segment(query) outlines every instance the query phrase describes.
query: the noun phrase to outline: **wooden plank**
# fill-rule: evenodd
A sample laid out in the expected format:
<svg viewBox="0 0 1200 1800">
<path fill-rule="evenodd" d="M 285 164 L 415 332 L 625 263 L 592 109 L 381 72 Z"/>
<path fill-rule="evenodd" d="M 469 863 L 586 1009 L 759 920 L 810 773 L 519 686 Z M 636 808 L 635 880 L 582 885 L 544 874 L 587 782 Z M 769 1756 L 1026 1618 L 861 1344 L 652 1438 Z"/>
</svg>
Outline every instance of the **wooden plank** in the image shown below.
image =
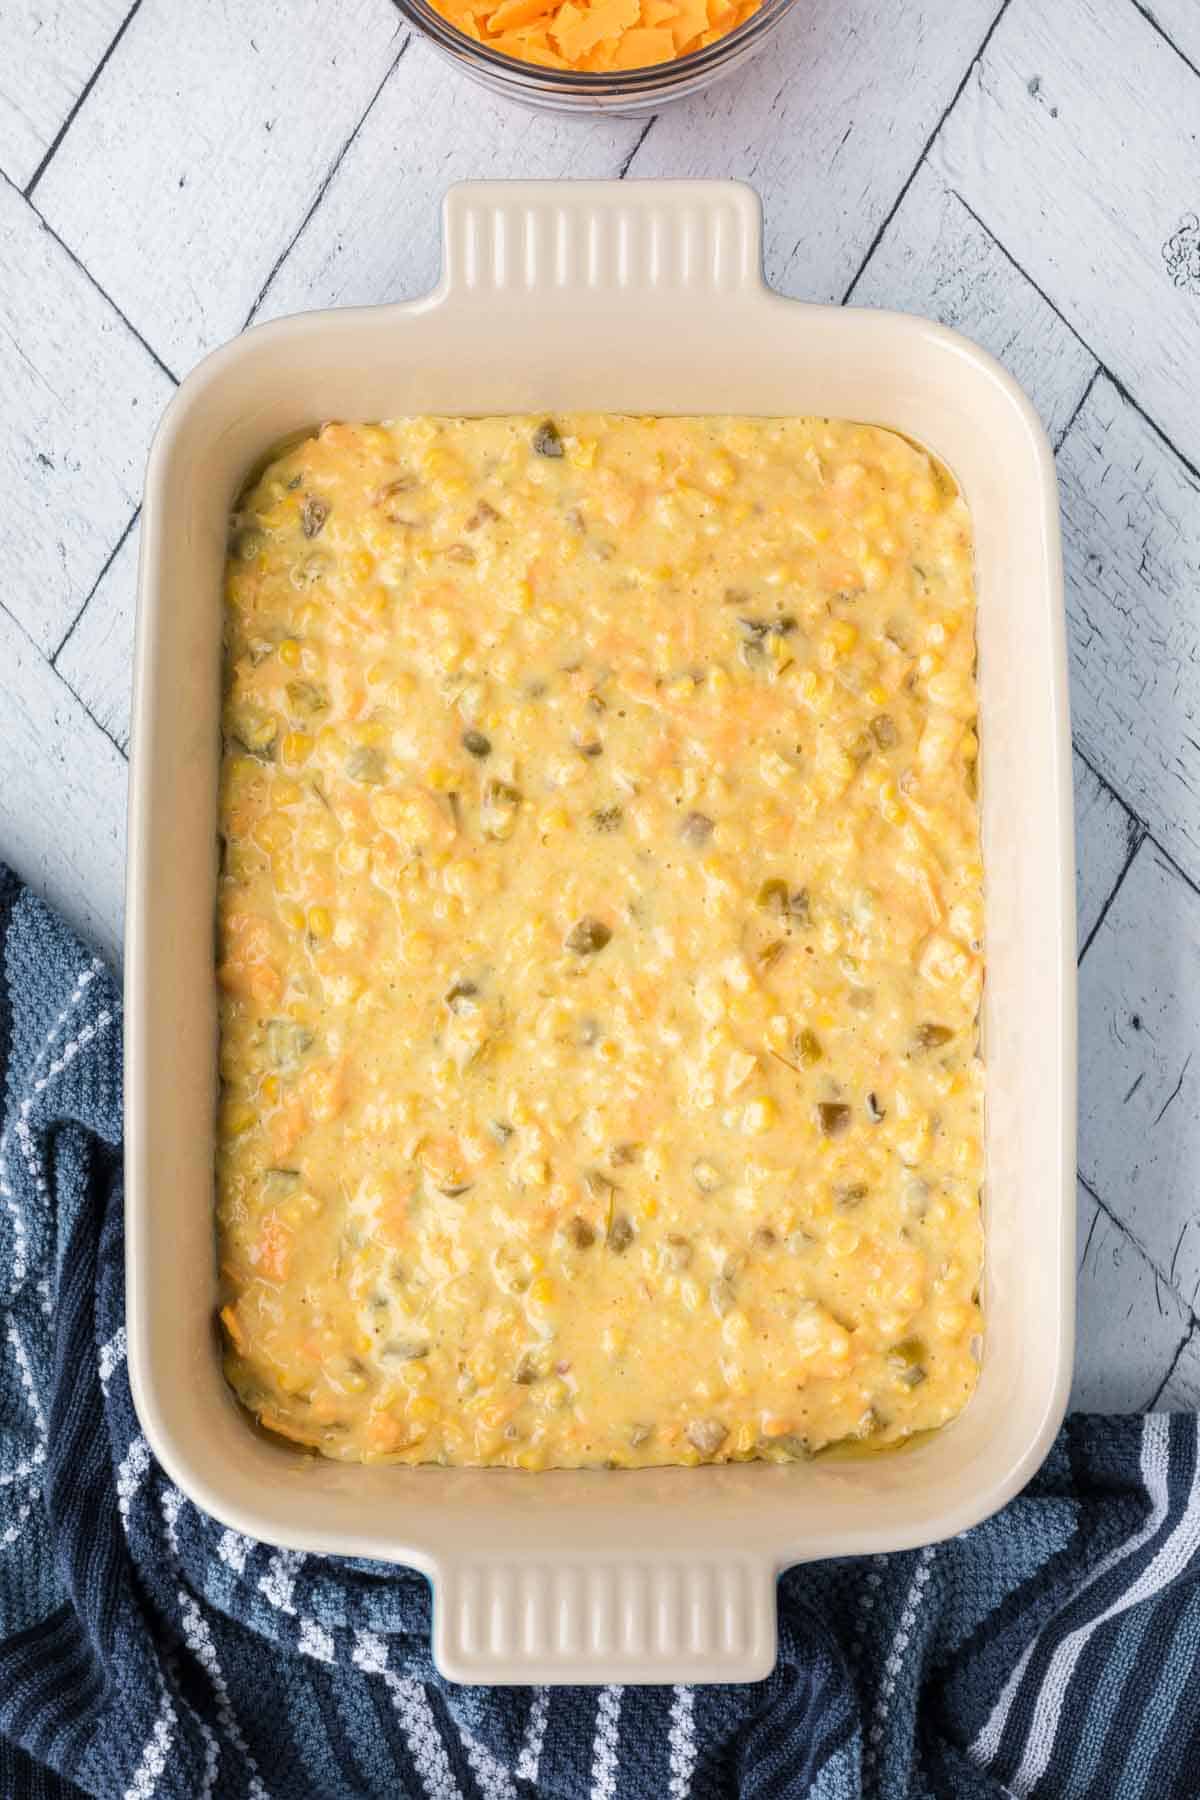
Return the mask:
<svg viewBox="0 0 1200 1800">
<path fill-rule="evenodd" d="M 1103 376 L 1082 408 L 1058 456 L 1068 585 L 1072 709 L 1076 739 L 1090 761 L 1194 880 L 1200 880 L 1200 611 L 1194 601 L 1200 586 L 1200 483 Z"/>
<path fill-rule="evenodd" d="M 1076 856 L 1077 932 L 1080 950 L 1086 945 L 1141 836 L 1141 827 L 1117 797 L 1104 785 L 1077 752 L 1073 756 Z"/>
<path fill-rule="evenodd" d="M 766 268 L 771 281 L 787 293 L 814 300 L 841 300 L 1000 8 L 998 0 L 905 0 L 806 0 L 780 25 L 765 51 L 746 69 L 698 98 L 673 105 L 661 114 L 631 163 L 631 176 L 742 177 L 765 197 Z"/>
<path fill-rule="evenodd" d="M 139 11 L 69 130 L 36 191 L 44 215 L 176 374 L 182 375 L 202 353 L 238 331 L 405 41 L 400 16 L 388 0 L 342 0 L 334 16 L 324 0 L 241 0 L 237 6 L 145 6 Z M 383 188 L 401 185 L 377 169 Z"/>
<path fill-rule="evenodd" d="M 109 735 L 126 751 L 129 745 L 132 662 L 139 527 L 136 522 L 129 529 L 55 661 L 57 671 Z"/>
<path fill-rule="evenodd" d="M 934 160 L 945 182 L 965 199 L 1098 356 L 1194 464 L 1200 463 L 1200 411 L 1187 373 L 1200 366 L 1200 246 L 1195 281 L 1176 285 L 1164 248 L 1196 212 L 1200 195 L 1200 79 L 1135 7 L 1106 0 L 1013 0 L 939 137 Z"/>
<path fill-rule="evenodd" d="M 1081 1186 L 1079 1190 L 1078 1223 L 1079 1264 L 1076 1363 L 1070 1403 L 1073 1409 L 1124 1413 L 1144 1410 L 1152 1403 L 1192 1327 L 1191 1314 L 1128 1235 Z"/>
<path fill-rule="evenodd" d="M 1030 394 L 1054 442 L 1062 435 L 1097 367 L 1094 358 L 928 165 L 919 170 L 851 293 L 852 302 L 921 313 L 962 332 L 996 356 Z"/>
<path fill-rule="evenodd" d="M 171 382 L 15 190 L 0 181 L 0 388 L 5 422 L 0 432 L 0 566 L 6 573 L 2 602 L 43 650 L 52 654 L 96 581 L 139 496 L 149 440 L 172 389 Z"/>
<path fill-rule="evenodd" d="M 1200 1017 L 1195 1004 L 1196 972 L 1200 965 L 1200 897 L 1148 840 L 1139 849 L 1080 969 L 1080 1173 L 1191 1307 L 1200 1299 L 1200 1199 L 1195 1180 L 1200 1163 Z"/>
<path fill-rule="evenodd" d="M 18 188 L 26 186 L 128 13 L 132 0 L 7 0 L 3 10 L 3 56 L 0 60 L 0 168 Z"/>
<path fill-rule="evenodd" d="M 511 106 L 480 89 L 470 88 L 468 105 L 462 78 L 424 42 L 414 39 L 363 126 L 313 216 L 268 289 L 257 317 L 270 317 L 316 306 L 377 303 L 420 295 L 436 282 L 440 264 L 440 199 L 450 182 L 484 174 L 498 178 L 615 177 L 645 127 L 639 120 L 570 118 L 532 111 L 516 126 Z M 394 171 L 397 179 L 380 179 L 384 170 Z"/>
<path fill-rule="evenodd" d="M 13 619 L 0 609 L 0 662 L 4 686 L 4 728 L 0 733 L 0 842 L 6 862 L 62 912 L 70 924 L 112 960 L 118 957 L 123 900 L 126 763 Z"/>
</svg>

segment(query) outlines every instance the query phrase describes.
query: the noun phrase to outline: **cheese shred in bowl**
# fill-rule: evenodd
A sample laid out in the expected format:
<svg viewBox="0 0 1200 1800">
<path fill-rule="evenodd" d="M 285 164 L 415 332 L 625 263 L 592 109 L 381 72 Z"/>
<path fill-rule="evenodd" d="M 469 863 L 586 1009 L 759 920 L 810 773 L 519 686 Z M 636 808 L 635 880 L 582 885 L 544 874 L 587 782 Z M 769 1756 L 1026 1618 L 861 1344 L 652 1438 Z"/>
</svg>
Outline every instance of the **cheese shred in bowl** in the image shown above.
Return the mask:
<svg viewBox="0 0 1200 1800">
<path fill-rule="evenodd" d="M 952 479 L 925 451 L 885 429 L 824 419 L 652 418 L 572 415 L 333 424 L 282 452 L 238 502 L 225 581 L 227 663 L 221 788 L 219 1234 L 227 1377 L 269 1430 L 338 1459 L 551 1468 L 802 1458 L 837 1442 L 886 1447 L 952 1419 L 972 1393 L 980 1348 L 982 1077 L 976 1034 L 983 970 L 970 520 Z"/>
<path fill-rule="evenodd" d="M 713 44 L 758 12 L 762 0 L 499 0 L 429 0 L 435 11 L 464 35 L 497 52 L 544 67 L 597 73 L 644 68 L 664 63 Z"/>
</svg>

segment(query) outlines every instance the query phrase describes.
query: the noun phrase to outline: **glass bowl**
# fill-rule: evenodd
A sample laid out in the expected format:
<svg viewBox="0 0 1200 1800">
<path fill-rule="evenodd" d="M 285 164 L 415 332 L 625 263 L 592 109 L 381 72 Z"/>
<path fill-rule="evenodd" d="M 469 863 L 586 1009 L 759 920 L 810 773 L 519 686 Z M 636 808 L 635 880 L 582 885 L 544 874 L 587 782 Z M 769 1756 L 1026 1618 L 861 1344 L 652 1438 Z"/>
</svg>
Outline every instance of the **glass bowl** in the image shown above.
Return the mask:
<svg viewBox="0 0 1200 1800">
<path fill-rule="evenodd" d="M 668 62 L 637 69 L 596 73 L 554 69 L 520 61 L 485 46 L 459 31 L 423 0 L 395 0 L 402 15 L 465 74 L 499 94 L 532 108 L 577 114 L 600 113 L 631 117 L 656 111 L 667 102 L 695 94 L 753 56 L 792 6 L 794 0 L 765 0 L 756 14 L 709 46 Z"/>
</svg>

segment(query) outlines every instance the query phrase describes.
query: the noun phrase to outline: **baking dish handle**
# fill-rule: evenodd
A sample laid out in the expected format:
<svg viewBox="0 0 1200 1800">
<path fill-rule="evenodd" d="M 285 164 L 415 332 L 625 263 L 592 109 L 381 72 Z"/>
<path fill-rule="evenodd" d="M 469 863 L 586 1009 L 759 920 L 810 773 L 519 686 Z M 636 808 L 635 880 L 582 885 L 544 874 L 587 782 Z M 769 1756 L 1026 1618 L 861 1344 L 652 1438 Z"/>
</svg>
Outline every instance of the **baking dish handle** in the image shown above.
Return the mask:
<svg viewBox="0 0 1200 1800">
<path fill-rule="evenodd" d="M 451 186 L 443 201 L 443 273 L 436 299 L 459 307 L 485 306 L 490 314 L 509 305 L 545 315 L 561 308 L 576 316 L 594 306 L 611 309 L 614 297 L 647 309 L 676 310 L 683 295 L 730 299 L 763 296 L 761 204 L 755 190 L 737 181 L 583 181 L 566 184 L 515 181 L 469 182 Z"/>
<path fill-rule="evenodd" d="M 640 1555 L 482 1556 L 443 1564 L 434 1575 L 433 1656 L 445 1678 L 467 1684 L 547 1684 L 741 1682 L 764 1678 L 775 1666 L 777 1637 L 776 1572 L 767 1560 L 748 1552 L 678 1553 L 657 1550 Z"/>
</svg>

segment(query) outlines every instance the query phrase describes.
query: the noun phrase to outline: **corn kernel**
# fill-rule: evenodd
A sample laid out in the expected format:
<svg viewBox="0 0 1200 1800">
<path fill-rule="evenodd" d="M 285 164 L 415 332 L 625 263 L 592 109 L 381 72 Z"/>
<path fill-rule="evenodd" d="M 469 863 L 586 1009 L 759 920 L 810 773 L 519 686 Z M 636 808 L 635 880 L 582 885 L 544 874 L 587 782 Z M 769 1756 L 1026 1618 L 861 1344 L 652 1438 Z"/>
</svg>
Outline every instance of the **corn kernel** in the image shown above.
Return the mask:
<svg viewBox="0 0 1200 1800">
<path fill-rule="evenodd" d="M 260 1085 L 260 1092 L 263 1098 L 273 1104 L 278 1100 L 280 1089 L 279 1077 L 273 1073 L 264 1077 Z"/>
<path fill-rule="evenodd" d="M 314 746 L 313 738 L 307 733 L 299 731 L 292 731 L 285 734 L 281 741 L 280 749 L 283 762 L 289 765 L 299 765 L 306 761 L 311 754 Z"/>
<path fill-rule="evenodd" d="M 551 1277 L 543 1276 L 532 1282 L 528 1291 L 530 1300 L 540 1306 L 550 1305 L 555 1297 L 555 1287 Z"/>
<path fill-rule="evenodd" d="M 757 1135 L 762 1134 L 772 1129 L 778 1119 L 778 1109 L 773 1099 L 769 1096 L 761 1096 L 749 1102 L 744 1109 L 742 1127 L 745 1132 Z"/>
<path fill-rule="evenodd" d="M 307 916 L 308 931 L 312 937 L 322 940 L 328 938 L 332 931 L 332 921 L 329 913 L 326 908 L 318 906 L 310 909 Z"/>
<path fill-rule="evenodd" d="M 270 813 L 257 822 L 252 833 L 255 843 L 269 854 L 281 851 L 292 839 L 294 828 L 293 822 L 284 814 Z"/>
<path fill-rule="evenodd" d="M 296 667 L 300 660 L 300 644 L 295 638 L 288 638 L 281 641 L 278 650 L 279 657 L 288 667 Z"/>
<path fill-rule="evenodd" d="M 222 1135 L 229 1137 L 240 1135 L 252 1127 L 257 1120 L 257 1113 L 254 1107 L 244 1103 L 227 1102 L 221 1107 L 220 1124 Z"/>
</svg>

